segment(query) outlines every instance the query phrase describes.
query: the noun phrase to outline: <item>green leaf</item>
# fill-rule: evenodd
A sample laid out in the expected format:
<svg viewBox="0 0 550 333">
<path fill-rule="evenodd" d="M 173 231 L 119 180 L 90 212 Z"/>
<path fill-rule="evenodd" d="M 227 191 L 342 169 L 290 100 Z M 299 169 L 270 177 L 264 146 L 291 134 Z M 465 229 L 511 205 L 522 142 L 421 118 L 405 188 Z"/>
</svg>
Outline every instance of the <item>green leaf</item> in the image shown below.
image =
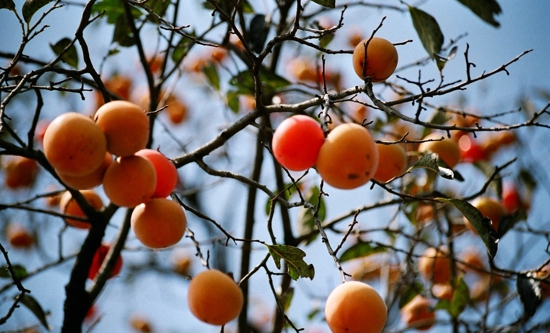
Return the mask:
<svg viewBox="0 0 550 333">
<path fill-rule="evenodd" d="M 381 246 L 373 246 L 367 242 L 358 242 L 343 252 L 340 258 L 340 262 L 344 262 L 352 259 L 369 256 L 369 255 L 377 253 L 386 252 L 386 248 Z"/>
<path fill-rule="evenodd" d="M 335 8 L 336 5 L 335 0 L 314 0 L 312 1 L 322 6 L 331 8 Z"/>
<path fill-rule="evenodd" d="M 437 304 L 435 308 L 440 309 L 446 310 L 453 318 L 457 318 L 464 310 L 468 304 L 470 299 L 468 286 L 463 279 L 463 276 L 460 276 L 453 284 L 453 293 L 450 301 L 448 300 L 440 300 Z"/>
<path fill-rule="evenodd" d="M 451 119 L 453 118 L 447 114 L 443 108 L 438 108 L 432 115 L 432 116 L 427 122 L 434 124 L 440 125 L 444 124 Z M 426 135 L 428 134 L 427 132 Z"/>
<path fill-rule="evenodd" d="M 264 69 L 262 69 L 259 76 L 262 83 L 263 89 L 264 94 L 270 95 L 287 86 L 291 84 L 288 80 L 274 73 L 268 71 Z M 254 87 L 254 82 L 252 74 L 250 71 L 242 71 L 230 79 L 229 83 L 233 86 L 237 88 L 239 93 L 246 94 L 254 95 L 255 90 Z"/>
<path fill-rule="evenodd" d="M 23 17 L 25 22 L 29 25 L 32 18 L 35 13 L 43 7 L 49 3 L 53 1 L 54 0 L 26 0 L 23 5 L 22 10 Z"/>
<path fill-rule="evenodd" d="M 532 317 L 535 313 L 538 307 L 541 303 L 541 298 L 540 281 L 534 279 L 526 274 L 521 274 L 517 276 L 516 285 L 520 301 L 523 305 L 524 310 L 526 318 Z"/>
<path fill-rule="evenodd" d="M 238 113 L 239 111 L 239 94 L 235 91 L 228 91 L 226 94 L 226 98 L 228 107 L 234 112 L 232 113 Z"/>
<path fill-rule="evenodd" d="M 79 59 L 78 55 L 77 50 L 74 44 L 71 45 L 72 41 L 70 38 L 63 38 L 54 45 L 50 43 L 51 48 L 56 55 L 61 55 L 61 60 L 66 63 L 70 66 L 74 68 L 78 68 Z"/>
<path fill-rule="evenodd" d="M 283 308 L 285 311 L 286 312 L 290 307 L 294 294 L 294 288 L 291 287 L 282 294 L 279 298 Z"/>
<path fill-rule="evenodd" d="M 467 7 L 475 14 L 484 21 L 496 27 L 500 26 L 499 22 L 495 20 L 494 16 L 500 14 L 502 11 L 500 6 L 496 0 L 457 0 L 462 4 Z"/>
<path fill-rule="evenodd" d="M 334 38 L 335 35 L 332 33 L 328 34 L 327 34 L 321 37 L 319 43 L 320 47 L 325 48 L 327 47 Z"/>
<path fill-rule="evenodd" d="M 162 17 L 166 14 L 167 9 L 171 2 L 170 0 L 150 0 L 146 2 L 146 4 L 154 13 L 158 15 L 158 17 Z M 154 23 L 159 23 L 159 21 L 157 17 L 151 14 L 148 14 L 147 17 L 148 20 Z"/>
<path fill-rule="evenodd" d="M 120 16 L 124 16 L 125 14 L 124 4 L 122 1 L 114 0 L 104 0 L 102 1 L 98 1 L 93 5 L 92 10 L 92 14 L 97 14 L 104 13 L 109 24 L 116 24 Z"/>
<path fill-rule="evenodd" d="M 202 71 L 205 76 L 206 76 L 207 80 L 210 84 L 214 88 L 219 91 L 220 89 L 220 80 L 217 69 L 213 63 L 208 63 L 208 64 L 202 67 Z"/>
<path fill-rule="evenodd" d="M 439 200 L 447 202 L 456 207 L 469 221 L 474 228 L 485 245 L 491 258 L 494 258 L 498 249 L 498 244 L 499 238 L 497 233 L 494 229 L 489 219 L 482 216 L 481 212 L 467 201 L 459 199 L 445 198 L 438 198 Z"/>
<path fill-rule="evenodd" d="M 0 0 L 0 9 L 5 9 L 3 8 L 13 11 L 14 13 L 16 8 L 15 6 L 15 2 L 14 4 L 13 0 Z"/>
<path fill-rule="evenodd" d="M 252 50 L 257 53 L 261 53 L 264 47 L 269 31 L 270 26 L 268 21 L 266 21 L 266 16 L 263 14 L 256 14 L 252 19 L 250 23 L 249 34 L 249 44 Z"/>
<path fill-rule="evenodd" d="M 25 278 L 29 275 L 25 267 L 21 265 L 15 264 L 17 265 L 12 265 L 12 270 L 14 271 L 15 277 L 15 278 L 20 280 Z M 0 266 L 0 278 L 12 278 L 7 266 Z"/>
<path fill-rule="evenodd" d="M 312 230 L 316 230 L 317 226 L 316 226 L 314 214 L 312 209 L 301 206 L 298 217 L 298 231 L 300 235 L 309 234 Z M 326 206 L 322 196 L 320 196 L 320 189 L 316 186 L 314 186 L 308 190 L 305 195 L 304 200 L 312 204 L 317 208 L 318 206 L 317 217 L 321 222 L 325 220 L 326 216 Z M 314 233 L 311 237 L 305 240 L 306 245 L 310 243 L 318 237 L 318 233 Z"/>
<path fill-rule="evenodd" d="M 412 166 L 407 170 L 407 173 L 416 168 L 425 168 L 433 171 L 437 173 L 442 177 L 446 179 L 451 179 L 449 180 L 455 179 L 455 172 L 447 167 L 442 166 L 438 165 L 443 163 L 439 158 L 439 156 L 435 153 L 428 153 L 423 156 Z M 458 177 L 457 180 L 461 180 Z"/>
<path fill-rule="evenodd" d="M 313 279 L 315 273 L 313 264 L 308 264 L 302 259 L 306 256 L 305 252 L 298 248 L 293 246 L 283 245 L 271 245 L 265 244 L 274 261 L 277 268 L 281 270 L 281 259 L 284 260 L 288 268 L 288 274 L 294 281 L 301 277 Z"/>
<path fill-rule="evenodd" d="M 321 308 L 320 307 L 316 307 L 312 309 L 307 315 L 308 320 L 310 320 L 310 321 L 315 318 L 318 314 L 323 314 L 323 312 Z"/>
<path fill-rule="evenodd" d="M 503 237 L 515 224 L 523 220 L 527 220 L 527 214 L 525 210 L 521 209 L 512 214 L 506 215 L 502 217 L 499 223 L 498 231 L 498 235 L 499 237 Z"/>
<path fill-rule="evenodd" d="M 184 36 L 182 36 L 175 48 L 173 50 L 171 57 L 174 62 L 175 63 L 179 63 L 188 53 L 191 48 L 191 47 L 195 42 L 194 40 L 188 37 Z M 192 37 L 195 37 L 196 35 L 194 31 L 191 32 L 186 34 Z"/>
<path fill-rule="evenodd" d="M 435 18 L 429 14 L 415 7 L 409 7 L 410 12 L 414 27 L 425 49 L 432 58 L 438 61 L 438 56 L 444 41 L 444 36 Z"/>
<path fill-rule="evenodd" d="M 48 323 L 47 321 L 46 314 L 36 299 L 31 296 L 30 295 L 25 293 L 22 297 L 21 296 L 20 302 L 28 308 L 37 318 L 44 327 L 50 332 L 51 328 Z"/>
<path fill-rule="evenodd" d="M 454 46 L 446 57 L 440 55 L 436 55 L 436 62 L 439 70 L 442 71 L 447 62 L 453 59 L 456 55 L 458 48 L 455 46 Z"/>
<path fill-rule="evenodd" d="M 125 16 L 122 15 L 118 17 L 113 34 L 113 39 L 112 41 L 117 43 L 121 46 L 126 47 L 134 46 L 135 42 L 132 31 L 128 22 Z"/>
<path fill-rule="evenodd" d="M 424 289 L 422 284 L 419 282 L 414 282 L 414 283 L 406 285 L 406 289 L 398 294 L 401 296 L 399 302 L 399 307 L 400 309 L 412 300 L 414 297 L 423 292 Z"/>
</svg>

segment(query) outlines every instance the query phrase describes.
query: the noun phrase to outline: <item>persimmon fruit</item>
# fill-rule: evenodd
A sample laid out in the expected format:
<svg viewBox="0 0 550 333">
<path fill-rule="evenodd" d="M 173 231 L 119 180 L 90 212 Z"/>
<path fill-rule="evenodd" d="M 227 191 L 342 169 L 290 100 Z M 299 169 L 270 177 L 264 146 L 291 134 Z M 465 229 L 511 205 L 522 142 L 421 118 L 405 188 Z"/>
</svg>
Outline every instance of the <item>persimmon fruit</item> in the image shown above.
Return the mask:
<svg viewBox="0 0 550 333">
<path fill-rule="evenodd" d="M 453 287 L 450 283 L 446 283 L 444 284 L 434 284 L 431 289 L 431 291 L 435 298 L 442 300 L 444 300 L 451 301 L 453 296 Z"/>
<path fill-rule="evenodd" d="M 448 255 L 447 251 L 443 248 L 439 249 L 432 247 L 425 250 L 419 260 L 418 267 L 420 273 L 427 281 L 431 281 L 435 284 L 441 284 L 450 283 L 452 276 L 452 262 Z"/>
<path fill-rule="evenodd" d="M 135 313 L 134 312 L 129 319 L 129 323 L 132 328 L 137 332 L 142 333 L 150 333 L 154 332 L 153 328 L 150 321 L 143 315 L 141 314 Z"/>
<path fill-rule="evenodd" d="M 105 135 L 107 144 L 107 150 L 114 155 L 119 156 L 129 156 L 141 149 L 145 148 L 149 138 L 149 119 L 143 110 L 133 103 L 125 101 L 112 101 L 100 107 L 95 114 L 94 120 Z"/>
<path fill-rule="evenodd" d="M 93 258 L 92 263 L 88 272 L 88 278 L 91 280 L 95 279 L 110 249 L 110 245 L 106 244 L 101 244 L 99 248 L 96 251 Z M 110 278 L 111 278 L 119 274 L 123 264 L 123 260 L 120 255 L 117 259 L 112 271 L 111 270 Z"/>
<path fill-rule="evenodd" d="M 470 135 L 466 134 L 461 136 L 458 142 L 460 150 L 461 160 L 465 162 L 475 163 L 481 160 L 485 160 L 488 156 L 482 146 L 478 143 Z"/>
<path fill-rule="evenodd" d="M 445 138 L 441 139 L 443 135 L 434 132 L 429 134 L 421 140 L 436 140 L 434 141 L 425 141 L 420 144 L 417 150 L 422 153 L 436 153 L 439 157 L 448 167 L 452 169 L 456 166 L 460 160 L 461 156 L 460 150 L 457 142 L 451 139 Z"/>
<path fill-rule="evenodd" d="M 284 120 L 276 129 L 272 139 L 272 151 L 277 161 L 284 167 L 290 170 L 297 171 L 302 171 L 314 166 L 318 155 L 324 140 L 324 133 L 320 126 L 313 118 L 303 115 L 295 115 Z"/>
<path fill-rule="evenodd" d="M 85 214 L 70 192 L 66 190 L 62 196 L 59 204 L 61 212 L 66 215 L 74 216 L 83 218 L 87 218 Z M 93 190 L 82 190 L 80 192 L 86 200 L 91 207 L 96 210 L 99 210 L 103 208 L 103 202 L 100 196 Z M 68 218 L 64 219 L 66 223 L 76 228 L 83 229 L 89 229 L 91 226 L 90 222 L 80 220 L 66 217 Z"/>
<path fill-rule="evenodd" d="M 328 134 L 318 154 L 316 166 L 318 172 L 322 179 L 328 184 L 336 188 L 343 189 L 353 189 L 365 184 L 372 179 L 377 169 L 379 162 L 378 150 L 374 140 L 368 130 L 362 126 L 354 123 L 346 123 L 337 126 Z"/>
<path fill-rule="evenodd" d="M 7 227 L 5 233 L 9 243 L 12 247 L 17 248 L 21 248 L 26 249 L 31 247 L 35 244 L 35 239 L 33 235 L 29 229 L 22 224 L 16 222 L 14 223 L 10 223 Z"/>
<path fill-rule="evenodd" d="M 5 174 L 5 184 L 8 188 L 13 189 L 17 189 L 30 186 L 34 183 L 38 169 L 38 163 L 33 159 L 21 156 L 10 156 L 4 166 Z"/>
<path fill-rule="evenodd" d="M 497 231 L 499 227 L 500 221 L 505 214 L 506 216 L 506 210 L 504 206 L 498 201 L 490 197 L 479 197 L 470 203 L 479 210 L 482 216 L 488 218 L 492 223 L 493 228 Z M 475 229 L 470 222 L 465 216 L 464 218 L 464 222 L 467 227 L 476 233 Z"/>
<path fill-rule="evenodd" d="M 135 207 L 131 215 L 131 226 L 137 239 L 144 245 L 154 249 L 165 248 L 173 245 L 180 241 L 184 234 L 187 225 L 187 221 L 185 213 L 181 206 L 177 202 L 164 198 L 154 198 Z"/>
<path fill-rule="evenodd" d="M 377 291 L 369 285 L 365 283 L 356 281 L 350 281 L 339 285 L 330 293 L 326 301 L 325 310 L 325 317 L 328 325 L 333 333 L 377 333 L 381 332 L 385 325 L 387 318 L 387 307 L 384 301 Z"/>
<path fill-rule="evenodd" d="M 115 205 L 126 207 L 134 207 L 150 199 L 155 191 L 157 181 L 157 177 L 155 169 L 152 163 L 147 159 L 140 156 L 133 155 L 125 157 L 119 157 L 111 163 L 105 172 L 103 179 L 103 188 L 106 195 Z"/>
<path fill-rule="evenodd" d="M 386 182 L 394 178 L 403 174 L 406 170 L 408 161 L 406 151 L 400 144 L 376 144 L 379 158 L 378 167 L 373 177 L 376 180 L 382 182 Z"/>
<path fill-rule="evenodd" d="M 213 325 L 223 325 L 236 318 L 241 311 L 244 301 L 243 293 L 239 287 L 230 276 L 218 270 L 210 269 L 199 273 L 192 278 L 188 288 L 188 304 L 189 308 L 195 317 L 204 322 Z"/>
<path fill-rule="evenodd" d="M 511 183 L 504 183 L 502 190 L 502 203 L 507 213 L 511 214 L 519 210 L 526 209 L 528 208 L 528 204 L 525 204 L 522 199 L 517 187 Z"/>
<path fill-rule="evenodd" d="M 394 45 L 387 40 L 379 37 L 373 37 L 371 38 L 366 38 L 356 45 L 353 54 L 353 66 L 356 73 L 363 80 L 368 77 L 370 77 L 372 82 L 380 82 L 384 81 L 391 76 L 397 66 L 398 60 L 398 54 Z"/>
<path fill-rule="evenodd" d="M 430 300 L 420 295 L 416 295 L 414 298 L 401 308 L 401 318 L 404 323 L 409 327 L 413 327 L 419 330 L 423 331 L 427 330 L 432 327 L 435 322 L 435 313 L 432 307 L 433 306 Z"/>
<path fill-rule="evenodd" d="M 98 168 L 103 162 L 105 156 L 107 145 L 106 139 L 104 134 L 101 130 L 90 118 L 75 112 L 69 112 L 56 117 L 49 125 L 45 131 L 43 145 L 45 156 L 51 166 L 61 173 L 73 176 L 83 176 L 89 174 Z"/>
<path fill-rule="evenodd" d="M 74 189 L 78 190 L 91 189 L 98 186 L 102 184 L 104 174 L 107 169 L 113 160 L 112 154 L 106 152 L 103 162 L 97 169 L 88 174 L 81 176 L 77 176 L 67 175 L 62 173 L 58 173 L 59 178 L 68 186 Z"/>
<path fill-rule="evenodd" d="M 155 189 L 152 195 L 153 199 L 154 197 L 165 198 L 174 190 L 178 180 L 177 170 L 174 164 L 164 155 L 157 150 L 147 149 L 142 149 L 135 153 L 135 155 L 143 157 L 152 163 L 157 176 Z"/>
</svg>

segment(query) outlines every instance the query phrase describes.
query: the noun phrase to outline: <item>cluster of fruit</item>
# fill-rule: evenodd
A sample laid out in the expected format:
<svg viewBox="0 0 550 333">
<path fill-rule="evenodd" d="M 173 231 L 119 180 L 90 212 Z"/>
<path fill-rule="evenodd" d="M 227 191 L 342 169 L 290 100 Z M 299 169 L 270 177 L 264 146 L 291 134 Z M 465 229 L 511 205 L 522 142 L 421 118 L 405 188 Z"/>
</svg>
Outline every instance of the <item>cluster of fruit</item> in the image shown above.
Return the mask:
<svg viewBox="0 0 550 333">
<path fill-rule="evenodd" d="M 345 189 L 352 189 L 365 184 L 372 179 L 384 182 L 400 175 L 405 171 L 408 161 L 405 149 L 397 144 L 376 144 L 368 130 L 359 124 L 351 123 L 340 124 L 330 131 L 326 138 L 322 129 L 316 121 L 306 115 L 297 115 L 285 119 L 278 127 L 274 134 L 272 142 L 272 151 L 278 162 L 287 169 L 295 171 L 302 171 L 315 166 L 322 179 L 328 184 L 336 188 Z M 384 166 L 379 168 L 379 164 Z"/>
<path fill-rule="evenodd" d="M 178 203 L 167 198 L 177 185 L 177 171 L 172 162 L 158 151 L 145 148 L 149 139 L 149 118 L 139 107 L 132 103 L 124 101 L 114 101 L 105 104 L 98 109 L 93 120 L 76 112 L 64 113 L 53 120 L 48 126 L 44 134 L 43 145 L 46 158 L 61 180 L 69 187 L 79 191 L 93 209 L 98 210 L 104 206 L 102 200 L 92 188 L 102 185 L 106 196 L 113 204 L 134 209 L 131 218 L 132 228 L 137 238 L 145 245 L 152 248 L 161 248 L 170 246 L 178 242 L 183 236 L 186 226 L 186 215 Z M 66 218 L 67 224 L 80 228 L 90 228 L 90 222 L 84 219 L 84 214 L 69 191 L 63 197 L 60 203 L 63 213 L 79 218 Z"/>
</svg>

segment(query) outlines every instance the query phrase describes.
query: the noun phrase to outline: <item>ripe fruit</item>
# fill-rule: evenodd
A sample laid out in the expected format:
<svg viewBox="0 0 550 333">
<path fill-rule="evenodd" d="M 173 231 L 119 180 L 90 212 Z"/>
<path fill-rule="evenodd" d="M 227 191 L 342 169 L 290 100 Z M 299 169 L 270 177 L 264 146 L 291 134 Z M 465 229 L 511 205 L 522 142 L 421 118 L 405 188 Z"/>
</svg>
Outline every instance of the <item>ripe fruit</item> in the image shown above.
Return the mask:
<svg viewBox="0 0 550 333">
<path fill-rule="evenodd" d="M 123 100 L 129 100 L 130 94 L 132 87 L 132 81 L 129 77 L 122 75 L 115 75 L 105 82 L 105 87 L 110 91 L 114 92 L 119 97 Z"/>
<path fill-rule="evenodd" d="M 186 228 L 187 222 L 185 213 L 182 208 L 178 203 L 168 199 L 162 198 L 155 198 L 136 206 L 131 216 L 131 225 L 136 237 L 144 245 L 155 249 L 168 247 L 177 243 L 183 236 Z"/>
<path fill-rule="evenodd" d="M 175 166 L 168 158 L 158 151 L 150 149 L 143 149 L 135 153 L 136 156 L 140 156 L 146 158 L 150 162 L 151 162 L 155 170 L 157 176 L 155 189 L 152 195 L 153 198 L 157 197 L 164 198 L 168 196 L 174 189 L 178 180 L 177 170 Z"/>
<path fill-rule="evenodd" d="M 435 323 L 435 313 L 429 300 L 421 295 L 417 295 L 401 309 L 401 317 L 403 322 L 409 327 L 413 327 L 417 329 L 422 331 L 427 330 Z"/>
<path fill-rule="evenodd" d="M 364 38 L 362 33 L 357 29 L 355 29 L 348 34 L 347 39 L 347 44 L 351 47 L 356 47 Z"/>
<path fill-rule="evenodd" d="M 323 131 L 317 122 L 310 117 L 303 115 L 297 115 L 285 119 L 277 128 L 273 136 L 272 143 L 272 147 L 273 153 L 278 162 L 285 168 L 296 171 L 302 171 L 312 167 L 315 163 L 324 140 L 324 135 Z"/>
<path fill-rule="evenodd" d="M 451 281 L 452 273 L 452 261 L 447 255 L 447 251 L 443 249 L 438 249 L 431 247 L 424 251 L 423 255 L 419 258 L 418 267 L 420 273 L 426 280 L 431 281 L 435 284 L 445 284 Z"/>
<path fill-rule="evenodd" d="M 405 172 L 407 165 L 407 157 L 405 149 L 400 144 L 378 144 L 376 145 L 378 152 L 379 160 L 378 167 L 373 177 L 376 180 L 380 182 L 386 182 L 393 178 L 401 175 Z"/>
<path fill-rule="evenodd" d="M 107 169 L 104 175 L 103 182 L 103 187 L 106 195 L 115 205 L 126 207 L 134 207 L 150 199 L 155 190 L 157 178 L 153 164 L 143 157 L 139 156 L 130 156 L 126 157 L 118 157 Z"/>
<path fill-rule="evenodd" d="M 420 144 L 418 148 L 418 152 L 425 153 L 429 152 L 436 153 L 443 162 L 450 168 L 454 168 L 459 161 L 461 156 L 459 147 L 456 141 L 446 138 L 441 141 L 442 135 L 437 133 L 431 133 L 422 139 L 425 140 L 440 140 L 438 141 L 427 141 Z"/>
<path fill-rule="evenodd" d="M 176 273 L 180 275 L 185 276 L 189 275 L 192 263 L 192 256 L 186 253 L 176 252 L 174 252 L 171 259 L 172 263 L 172 270 Z"/>
<path fill-rule="evenodd" d="M 346 123 L 335 127 L 328 135 L 319 152 L 317 159 L 317 170 L 323 180 L 328 184 L 336 188 L 345 189 L 352 189 L 365 184 L 373 177 L 377 169 L 379 161 L 378 152 L 375 142 L 367 129 L 358 124 L 350 123 Z"/>
<path fill-rule="evenodd" d="M 541 279 L 544 279 L 540 282 L 541 294 L 542 298 L 550 298 L 550 264 L 547 264 L 539 271 L 535 273 L 535 276 Z"/>
<path fill-rule="evenodd" d="M 43 143 L 45 132 L 50 123 L 50 120 L 42 119 L 40 120 L 39 120 L 36 126 L 34 136 L 36 141 L 41 144 Z"/>
<path fill-rule="evenodd" d="M 289 62 L 289 67 L 292 74 L 298 81 L 305 81 L 318 82 L 322 75 L 318 75 L 318 70 L 313 62 L 305 58 L 297 58 Z"/>
<path fill-rule="evenodd" d="M 373 254 L 359 260 L 358 264 L 351 274 L 352 279 L 356 281 L 362 281 L 374 279 L 379 279 L 387 276 L 388 283 L 396 283 L 401 277 L 400 269 L 398 264 L 389 262 L 388 259 L 380 255 Z"/>
<path fill-rule="evenodd" d="M 372 82 L 381 82 L 387 79 L 394 71 L 398 62 L 398 54 L 394 45 L 385 39 L 377 37 L 371 38 L 373 39 L 367 38 L 360 42 L 355 48 L 353 54 L 353 67 L 359 78 L 363 79 L 370 77 Z M 367 52 L 365 56 L 365 48 Z"/>
<path fill-rule="evenodd" d="M 183 102 L 176 98 L 174 97 L 168 99 L 167 103 L 167 107 L 164 112 L 168 115 L 169 120 L 174 124 L 179 124 L 183 122 L 187 117 L 188 112 L 187 107 Z"/>
<path fill-rule="evenodd" d="M 377 333 L 381 332 L 385 325 L 387 318 L 387 308 L 385 302 L 375 289 L 368 284 L 356 281 L 351 281 L 339 285 L 331 292 L 326 301 L 325 310 L 325 315 L 327 323 L 333 333 Z"/>
<path fill-rule="evenodd" d="M 188 305 L 192 313 L 200 320 L 206 323 L 214 325 L 223 325 L 237 317 L 242 309 L 244 298 L 241 290 L 231 277 L 220 271 L 211 269 L 202 272 L 193 277 L 188 288 Z"/>
<path fill-rule="evenodd" d="M 69 112 L 56 117 L 49 125 L 46 130 L 43 143 L 45 156 L 49 163 L 60 173 L 73 176 L 83 176 L 89 174 L 95 170 L 100 166 L 104 159 L 106 151 L 106 141 L 105 136 L 101 130 L 92 120 L 85 116 L 74 112 Z"/>
<path fill-rule="evenodd" d="M 451 284 L 434 284 L 431 289 L 432 293 L 437 299 L 450 301 L 452 300 L 453 292 L 453 288 Z"/>
<path fill-rule="evenodd" d="M 10 223 L 6 229 L 6 237 L 11 245 L 15 248 L 29 248 L 33 245 L 35 241 L 34 237 L 27 227 L 20 223 Z"/>
<path fill-rule="evenodd" d="M 152 333 L 153 329 L 149 320 L 142 315 L 140 314 L 134 314 L 130 317 L 129 322 L 130 326 L 134 329 L 134 331 L 141 333 Z"/>
<path fill-rule="evenodd" d="M 92 280 L 96 277 L 110 249 L 110 245 L 105 244 L 101 244 L 99 248 L 95 252 L 88 274 L 88 278 Z M 122 267 L 123 261 L 122 257 L 119 256 L 111 273 L 110 277 L 116 276 L 120 271 Z"/>
<path fill-rule="evenodd" d="M 113 161 L 111 153 L 106 153 L 102 164 L 95 170 L 89 174 L 82 176 L 74 176 L 58 173 L 59 178 L 68 186 L 74 189 L 81 190 L 86 189 L 90 189 L 101 185 L 105 171 L 112 162 Z"/>
<path fill-rule="evenodd" d="M 514 184 L 510 183 L 504 183 L 502 191 L 502 203 L 507 213 L 511 214 L 519 210 L 524 210 L 528 209 L 528 204 L 523 202 L 521 198 L 517 188 Z"/>
<path fill-rule="evenodd" d="M 8 160 L 4 167 L 5 171 L 5 182 L 6 186 L 12 189 L 16 189 L 29 186 L 33 184 L 37 174 L 38 170 L 38 165 L 36 161 L 32 159 L 21 156 L 11 156 Z"/>
<path fill-rule="evenodd" d="M 458 142 L 460 150 L 461 160 L 467 162 L 474 163 L 487 158 L 487 155 L 482 146 L 477 143 L 470 135 L 465 134 L 461 136 Z"/>
<path fill-rule="evenodd" d="M 490 132 L 490 136 L 483 142 L 482 146 L 487 155 L 490 156 L 494 154 L 502 148 L 506 146 L 510 145 L 516 142 L 517 138 L 513 132 L 509 131 L 503 131 L 505 132 L 491 133 Z"/>
<path fill-rule="evenodd" d="M 498 231 L 499 225 L 501 219 L 506 213 L 505 209 L 501 203 L 492 198 L 488 197 L 478 197 L 471 203 L 474 207 L 478 209 L 483 217 L 486 217 L 492 221 L 492 225 L 496 232 Z M 474 228 L 471 224 L 469 220 L 464 217 L 464 221 L 465 225 L 475 232 Z"/>
<path fill-rule="evenodd" d="M 486 270 L 485 266 L 484 261 L 481 256 L 480 252 L 474 249 L 467 249 L 460 254 L 460 260 L 465 264 L 460 265 L 463 270 L 468 272 L 472 272 L 478 274 L 482 274 Z"/>
<path fill-rule="evenodd" d="M 107 141 L 107 150 L 111 153 L 117 156 L 129 156 L 141 149 L 145 148 L 149 138 L 149 117 L 136 105 L 126 101 L 112 101 L 101 106 L 97 111 L 94 118 L 95 122 L 105 134 Z"/>
<path fill-rule="evenodd" d="M 86 216 L 78 204 L 74 199 L 69 191 L 66 191 L 62 196 L 59 205 L 61 210 L 63 214 L 77 217 L 86 218 Z M 83 190 L 79 192 L 84 196 L 84 197 L 90 206 L 95 210 L 99 210 L 103 207 L 103 203 L 99 195 L 95 191 L 91 190 Z M 70 225 L 77 228 L 82 229 L 89 229 L 91 226 L 90 222 L 83 221 L 78 219 L 64 218 L 65 222 Z"/>
</svg>

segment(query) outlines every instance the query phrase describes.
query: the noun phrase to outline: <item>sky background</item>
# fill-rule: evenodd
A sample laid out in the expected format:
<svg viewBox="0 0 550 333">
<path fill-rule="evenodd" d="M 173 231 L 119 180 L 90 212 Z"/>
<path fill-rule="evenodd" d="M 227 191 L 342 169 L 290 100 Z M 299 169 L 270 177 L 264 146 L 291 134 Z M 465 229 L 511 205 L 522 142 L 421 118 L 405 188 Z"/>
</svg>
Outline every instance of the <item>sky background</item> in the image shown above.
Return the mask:
<svg viewBox="0 0 550 333">
<path fill-rule="evenodd" d="M 483 114 L 489 114 L 516 109 L 520 98 L 525 94 L 530 95 L 540 88 L 550 91 L 550 2 L 541 0 L 499 1 L 504 12 L 496 18 L 502 26 L 497 29 L 483 22 L 456 1 L 423 1 L 420 8 L 436 17 L 447 41 L 467 33 L 457 44 L 458 50 L 456 57 L 446 65 L 444 75 L 447 82 L 464 78 L 464 51 L 469 43 L 469 60 L 477 65 L 471 72 L 475 75 L 497 68 L 526 50 L 534 50 L 509 68 L 510 76 L 500 73 L 492 78 L 472 86 L 466 91 L 436 100 L 439 104 L 463 101 Z M 185 301 L 186 283 L 180 278 L 170 275 L 142 273 L 130 284 L 122 277 L 113 279 L 107 286 L 97 303 L 103 318 L 92 332 L 130 332 L 126 319 L 133 313 L 141 313 L 150 319 L 159 332 L 216 332 L 220 330 L 199 323 L 187 312 Z M 313 285 L 305 280 L 299 280 L 295 287 L 303 291 L 297 293 L 290 314 L 298 325 L 304 325 L 304 313 L 317 301 L 311 301 L 311 296 L 325 297 L 332 288 L 339 283 L 340 276 L 321 242 L 307 248 L 306 261 L 318 267 Z M 26 281 L 25 285 L 44 307 L 52 311 L 49 321 L 55 326 L 54 333 L 60 326 L 64 289 L 71 263 L 65 263 L 62 268 Z M 413 42 L 399 47 L 400 66 L 426 56 L 407 13 L 389 13 L 379 34 L 395 43 L 412 38 Z M 71 34 L 78 23 L 75 8 L 69 7 L 57 11 L 44 22 L 50 25 L 47 32 L 31 43 L 25 53 L 48 59 L 53 56 L 48 44 Z M 246 192 L 244 187 L 229 183 L 212 192 L 211 216 L 225 223 L 237 222 L 233 230 L 240 232 L 238 224 L 243 220 L 243 208 L 235 206 L 235 198 L 244 198 Z M 328 210 L 329 218 L 378 199 L 385 194 L 366 187 L 351 192 L 332 190 Z M 380 11 L 355 7 L 348 10 L 342 36 L 351 29 L 360 28 L 367 34 L 379 24 L 382 15 Z M 544 175 L 550 173 L 549 132 L 519 131 L 522 139 L 530 141 L 533 154 Z M 19 44 L 21 36 L 16 22 L 8 10 L 0 10 L 0 51 L 14 52 Z M 181 91 L 192 105 L 194 114 L 205 115 L 214 114 L 221 104 L 213 99 L 210 104 L 202 101 L 203 88 L 185 85 Z M 327 66 L 341 69 L 345 74 L 345 88 L 362 83 L 352 73 L 350 55 L 327 56 Z M 110 30 L 93 28 L 88 33 L 88 41 L 92 46 L 96 40 L 99 45 L 93 63 L 99 63 L 108 46 L 111 35 Z M 547 212 L 548 192 L 541 191 L 530 218 L 548 223 L 550 219 Z M 52 114 L 65 110 L 82 108 L 80 101 L 51 101 L 45 109 Z M 244 133 L 227 147 L 242 156 L 252 141 L 253 133 Z M 201 27 L 203 17 L 191 14 L 200 1 L 189 4 L 189 11 L 182 11 L 181 23 Z M 135 58 L 125 58 L 124 54 L 115 58 L 109 70 L 131 70 L 136 63 Z M 72 231 L 64 234 L 67 249 L 77 248 L 84 236 L 81 232 Z M 9 325 L 20 325 L 34 322 L 34 318 L 24 310 L 19 310 Z M 255 303 L 251 311 L 260 313 L 272 305 L 263 301 L 265 293 L 254 294 Z M 128 265 L 144 263 L 143 253 L 127 251 L 123 254 Z M 33 265 L 40 263 L 41 257 L 34 254 L 14 254 L 14 259 Z M 422 78 L 438 78 L 436 67 L 431 63 L 422 68 Z M 545 259 L 540 254 L 541 244 L 533 244 L 531 251 L 536 261 Z M 378 211 L 364 215 L 363 220 L 376 219 L 391 213 Z M 270 294 L 261 279 L 252 279 L 253 286 Z M 172 253 L 165 251 L 151 254 L 169 262 Z M 418 69 L 403 71 L 399 75 L 415 79 Z M 345 47 L 345 38 L 333 41 L 332 48 Z M 257 263 L 266 252 L 259 248 L 252 262 Z M 269 183 L 270 168 L 266 166 L 263 181 Z M 228 269 L 237 269 L 237 260 L 230 260 Z M 201 232 L 201 226 L 191 219 L 190 226 Z M 194 252 L 187 240 L 181 250 Z M 259 225 L 266 217 L 259 208 L 258 217 Z M 230 247 L 227 251 L 230 258 L 237 253 Z M 138 243 L 132 237 L 129 243 L 130 249 Z M 265 10 L 269 11 L 269 4 L 267 0 L 262 2 Z M 259 207 L 265 204 L 265 197 L 259 197 Z M 113 235 L 116 228 L 108 229 L 108 237 Z M 288 61 L 293 57 L 293 52 L 284 55 Z M 0 195 L 0 202 L 11 201 Z M 200 264 L 195 263 L 194 271 L 200 270 Z M 196 116 L 194 126 L 202 121 Z M 187 176 L 195 171 L 182 171 Z M 0 332 L 13 326 L 0 327 Z M 16 1 L 19 9 L 23 1 Z M 307 7 L 311 9 L 317 5 L 311 4 Z M 182 130 L 192 130 L 189 125 Z M 121 274 L 128 274 L 128 267 Z M 0 305 L 6 299 L 0 297 Z M 56 241 L 54 235 L 49 240 Z"/>
</svg>

